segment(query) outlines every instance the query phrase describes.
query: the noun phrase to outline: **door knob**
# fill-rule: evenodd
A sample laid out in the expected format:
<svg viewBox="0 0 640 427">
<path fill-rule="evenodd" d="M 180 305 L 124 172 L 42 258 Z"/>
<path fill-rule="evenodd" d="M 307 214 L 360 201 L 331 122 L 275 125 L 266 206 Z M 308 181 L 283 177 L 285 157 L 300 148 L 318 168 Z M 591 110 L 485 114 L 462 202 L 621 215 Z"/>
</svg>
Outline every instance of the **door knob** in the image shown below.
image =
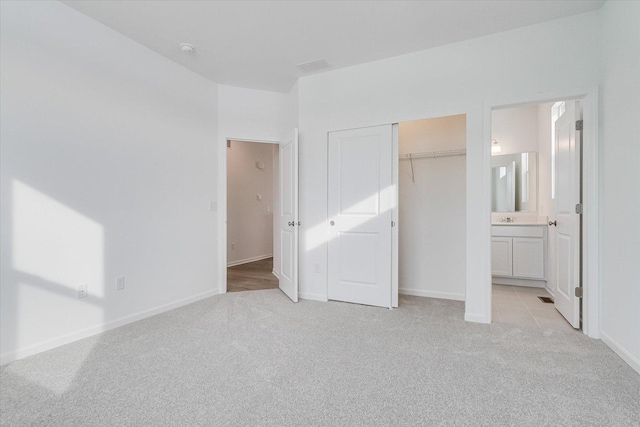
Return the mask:
<svg viewBox="0 0 640 427">
<path fill-rule="evenodd" d="M 557 226 L 557 221 L 549 221 L 548 225 L 551 226 Z"/>
<path fill-rule="evenodd" d="M 294 226 L 295 223 L 292 221 L 290 222 L 288 222 L 288 226 Z"/>
<path fill-rule="evenodd" d="M 335 223 L 332 219 L 332 221 L 330 221 L 330 225 L 333 226 L 335 225 Z"/>
</svg>

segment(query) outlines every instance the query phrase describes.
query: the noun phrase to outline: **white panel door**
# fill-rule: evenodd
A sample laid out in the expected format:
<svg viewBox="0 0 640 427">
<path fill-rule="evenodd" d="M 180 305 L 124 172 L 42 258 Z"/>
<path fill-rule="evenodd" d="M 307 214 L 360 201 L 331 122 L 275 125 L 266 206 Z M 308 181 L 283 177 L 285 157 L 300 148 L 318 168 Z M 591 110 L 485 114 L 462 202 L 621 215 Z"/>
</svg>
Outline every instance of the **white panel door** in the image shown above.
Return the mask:
<svg viewBox="0 0 640 427">
<path fill-rule="evenodd" d="M 298 198 L 298 129 L 296 128 L 284 138 L 279 147 L 279 173 L 280 207 L 279 225 L 280 241 L 280 269 L 279 288 L 294 302 L 298 302 L 298 249 L 299 227 Z"/>
<path fill-rule="evenodd" d="M 392 124 L 329 133 L 328 162 L 328 299 L 384 307 L 392 307 L 392 212 L 395 207 L 395 189 L 393 185 L 392 158 Z"/>
<path fill-rule="evenodd" d="M 581 215 L 576 212 L 576 205 L 581 203 L 581 132 L 576 130 L 576 122 L 579 118 L 576 101 L 566 101 L 564 114 L 555 121 L 555 157 L 556 197 L 555 201 L 556 243 L 554 264 L 555 270 L 555 285 L 554 294 L 555 306 L 574 328 L 580 328 L 580 298 L 575 296 L 575 288 L 580 286 L 580 239 Z"/>
</svg>

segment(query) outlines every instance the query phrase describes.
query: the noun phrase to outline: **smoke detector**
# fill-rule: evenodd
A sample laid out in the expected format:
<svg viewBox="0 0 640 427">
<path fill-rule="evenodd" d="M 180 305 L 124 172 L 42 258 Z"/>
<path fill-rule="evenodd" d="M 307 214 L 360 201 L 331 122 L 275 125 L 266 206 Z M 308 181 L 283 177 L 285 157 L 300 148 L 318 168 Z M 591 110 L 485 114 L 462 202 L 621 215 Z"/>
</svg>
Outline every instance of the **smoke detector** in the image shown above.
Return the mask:
<svg viewBox="0 0 640 427">
<path fill-rule="evenodd" d="M 305 73 L 310 73 L 330 68 L 330 64 L 324 59 L 320 59 L 298 64 L 297 67 Z"/>
<path fill-rule="evenodd" d="M 194 49 L 194 48 L 191 44 L 187 43 L 181 43 L 180 46 L 181 51 L 188 54 L 193 53 Z"/>
</svg>

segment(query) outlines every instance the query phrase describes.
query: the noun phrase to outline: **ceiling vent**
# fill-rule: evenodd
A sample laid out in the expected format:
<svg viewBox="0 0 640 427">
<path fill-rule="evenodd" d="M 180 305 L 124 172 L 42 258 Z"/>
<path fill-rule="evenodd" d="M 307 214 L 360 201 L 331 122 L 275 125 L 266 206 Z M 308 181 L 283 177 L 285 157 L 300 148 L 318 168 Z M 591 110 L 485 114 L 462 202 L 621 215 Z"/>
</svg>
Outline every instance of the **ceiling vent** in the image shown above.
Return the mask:
<svg viewBox="0 0 640 427">
<path fill-rule="evenodd" d="M 305 73 L 309 73 L 327 69 L 330 68 L 330 64 L 324 59 L 320 59 L 302 63 L 297 65 L 298 68 Z"/>
</svg>

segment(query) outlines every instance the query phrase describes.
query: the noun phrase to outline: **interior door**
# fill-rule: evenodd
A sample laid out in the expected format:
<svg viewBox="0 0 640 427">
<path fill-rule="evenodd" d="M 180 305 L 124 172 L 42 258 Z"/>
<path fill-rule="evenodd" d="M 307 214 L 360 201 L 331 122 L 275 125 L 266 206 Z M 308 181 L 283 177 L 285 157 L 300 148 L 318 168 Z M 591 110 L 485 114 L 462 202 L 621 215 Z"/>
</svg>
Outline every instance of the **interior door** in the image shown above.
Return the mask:
<svg viewBox="0 0 640 427">
<path fill-rule="evenodd" d="M 555 255 L 553 261 L 555 265 L 555 286 L 554 291 L 555 307 L 575 329 L 580 327 L 580 298 L 575 296 L 575 288 L 580 287 L 580 240 L 581 216 L 577 211 L 577 207 L 581 202 L 581 132 L 577 129 L 576 122 L 580 118 L 578 110 L 579 106 L 576 101 L 566 101 L 565 106 L 565 112 L 555 121 L 555 159 L 556 195 L 554 207 L 555 217 L 550 224 L 556 226 L 556 240 Z"/>
<path fill-rule="evenodd" d="M 328 152 L 328 299 L 384 307 L 392 307 L 392 223 L 395 204 L 392 162 L 393 145 L 392 124 L 372 127 L 333 132 L 329 133 Z"/>
<path fill-rule="evenodd" d="M 296 128 L 285 137 L 279 147 L 279 179 L 280 201 L 279 231 L 280 235 L 280 269 L 279 288 L 294 302 L 298 302 L 298 248 L 299 230 L 298 193 L 298 129 Z"/>
</svg>

